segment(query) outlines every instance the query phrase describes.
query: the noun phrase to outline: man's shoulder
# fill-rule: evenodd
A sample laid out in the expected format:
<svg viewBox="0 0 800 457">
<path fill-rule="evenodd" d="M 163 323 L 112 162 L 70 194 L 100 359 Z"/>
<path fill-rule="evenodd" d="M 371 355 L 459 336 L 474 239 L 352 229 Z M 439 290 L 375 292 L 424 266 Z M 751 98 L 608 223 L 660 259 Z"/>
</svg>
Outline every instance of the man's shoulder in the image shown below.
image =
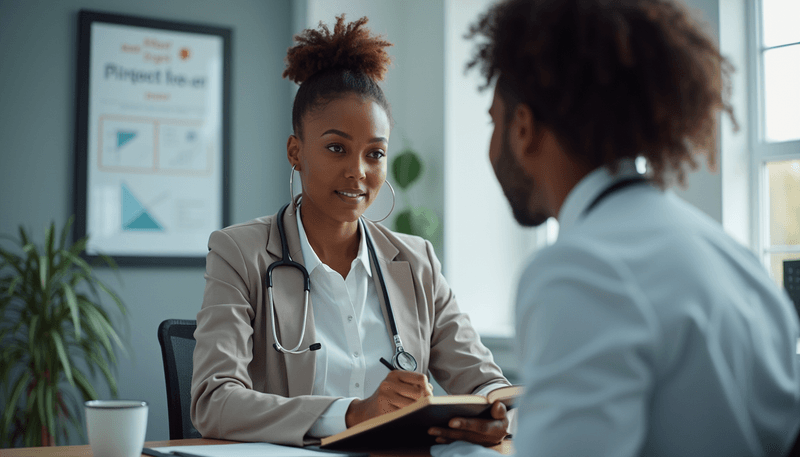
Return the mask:
<svg viewBox="0 0 800 457">
<path fill-rule="evenodd" d="M 560 237 L 556 242 L 532 254 L 527 263 L 522 275 L 523 280 L 542 282 L 557 281 L 569 278 L 576 280 L 582 280 L 591 276 L 600 275 L 617 278 L 621 275 L 619 255 L 592 237 L 582 237 L 578 234 Z"/>
</svg>

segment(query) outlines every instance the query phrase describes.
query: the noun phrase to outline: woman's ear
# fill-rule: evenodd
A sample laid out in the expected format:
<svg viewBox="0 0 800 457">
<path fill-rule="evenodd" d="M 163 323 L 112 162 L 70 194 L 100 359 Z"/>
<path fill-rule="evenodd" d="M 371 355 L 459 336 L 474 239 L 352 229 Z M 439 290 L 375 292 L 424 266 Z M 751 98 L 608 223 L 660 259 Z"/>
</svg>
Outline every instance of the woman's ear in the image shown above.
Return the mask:
<svg viewBox="0 0 800 457">
<path fill-rule="evenodd" d="M 300 158 L 301 148 L 300 140 L 295 134 L 290 135 L 287 141 L 287 157 L 290 165 L 295 166 L 297 170 L 301 170 L 301 162 Z"/>
</svg>

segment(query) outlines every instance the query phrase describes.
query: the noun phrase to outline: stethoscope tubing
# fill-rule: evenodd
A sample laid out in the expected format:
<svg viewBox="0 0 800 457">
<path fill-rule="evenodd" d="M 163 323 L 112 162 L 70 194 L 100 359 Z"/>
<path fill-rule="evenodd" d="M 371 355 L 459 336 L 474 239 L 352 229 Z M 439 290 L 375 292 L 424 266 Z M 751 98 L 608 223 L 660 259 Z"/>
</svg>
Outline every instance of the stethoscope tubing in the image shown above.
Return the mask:
<svg viewBox="0 0 800 457">
<path fill-rule="evenodd" d="M 304 339 L 309 307 L 310 281 L 309 274 L 305 267 L 292 259 L 289 253 L 283 221 L 285 213 L 290 203 L 282 207 L 277 216 L 277 222 L 282 251 L 282 258 L 274 262 L 268 266 L 266 280 L 273 336 L 275 342 L 273 346 L 275 350 L 282 353 L 299 354 L 316 350 L 321 347 L 320 343 L 315 343 L 303 350 L 299 350 Z M 295 268 L 302 272 L 304 284 L 304 306 L 302 330 L 298 344 L 293 349 L 287 349 L 279 342 L 276 329 L 274 303 L 272 274 L 274 269 L 283 266 Z M 405 355 L 413 362 L 413 372 L 417 365 L 413 356 L 404 350 L 399 334 L 384 278 L 372 240 L 365 223 L 361 221 L 369 254 L 380 284 L 395 347 L 395 356 L 391 359 L 395 369 L 408 369 L 405 367 L 401 367 L 398 361 L 398 356 Z"/>
<path fill-rule="evenodd" d="M 288 251 L 288 244 L 286 240 L 285 231 L 283 220 L 285 212 L 289 205 L 287 204 L 279 211 L 277 224 L 282 248 L 282 259 L 276 261 L 269 265 L 267 271 L 267 288 L 270 314 L 273 336 L 275 342 L 273 346 L 278 352 L 294 354 L 301 354 L 307 352 L 316 346 L 319 348 L 318 342 L 305 349 L 299 350 L 304 338 L 308 314 L 310 287 L 310 280 L 308 272 L 305 267 L 292 259 Z M 277 336 L 275 317 L 273 289 L 273 280 L 272 276 L 273 270 L 278 267 L 291 267 L 299 270 L 303 274 L 304 304 L 303 321 L 301 329 L 301 334 L 297 345 L 293 349 L 288 349 L 282 346 Z"/>
</svg>

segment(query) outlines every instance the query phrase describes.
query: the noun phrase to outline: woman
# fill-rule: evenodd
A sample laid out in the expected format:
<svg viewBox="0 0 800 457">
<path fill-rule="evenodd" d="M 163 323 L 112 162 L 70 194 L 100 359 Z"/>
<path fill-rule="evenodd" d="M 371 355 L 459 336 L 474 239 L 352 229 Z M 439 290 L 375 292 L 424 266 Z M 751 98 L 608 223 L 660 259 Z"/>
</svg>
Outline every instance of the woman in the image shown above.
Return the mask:
<svg viewBox="0 0 800 457">
<path fill-rule="evenodd" d="M 210 236 L 204 302 L 198 314 L 192 388 L 192 420 L 203 436 L 245 441 L 264 441 L 295 445 L 309 444 L 370 418 L 405 406 L 432 392 L 425 375 L 429 370 L 448 393 L 485 393 L 508 384 L 464 314 L 460 312 L 430 243 L 420 238 L 396 233 L 361 217 L 374 201 L 385 181 L 391 121 L 389 105 L 376 81 L 382 79 L 390 60 L 384 49 L 392 44 L 370 35 L 364 18 L 347 25 L 340 16 L 332 33 L 324 25 L 296 36 L 299 44 L 289 50 L 284 76 L 300 84 L 292 114 L 294 134 L 287 141 L 287 160 L 302 180 L 302 193 L 277 214 L 216 231 Z M 441 442 L 462 439 L 493 445 L 505 437 L 508 424 L 503 404 L 496 404 L 492 420 L 460 420 L 461 427 L 429 430 Z M 268 271 L 273 263 L 284 258 L 284 251 L 308 271 L 312 287 L 306 295 L 301 269 L 284 266 Z"/>
</svg>

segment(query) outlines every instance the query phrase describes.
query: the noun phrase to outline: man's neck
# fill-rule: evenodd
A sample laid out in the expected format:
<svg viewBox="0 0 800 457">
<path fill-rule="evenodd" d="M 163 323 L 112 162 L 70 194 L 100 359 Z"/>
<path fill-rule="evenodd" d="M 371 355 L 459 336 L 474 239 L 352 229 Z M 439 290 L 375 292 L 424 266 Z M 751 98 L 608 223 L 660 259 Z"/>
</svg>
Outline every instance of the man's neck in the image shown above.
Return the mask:
<svg viewBox="0 0 800 457">
<path fill-rule="evenodd" d="M 574 187 L 585 177 L 591 172 L 594 168 L 584 162 L 576 160 L 563 150 L 552 153 L 550 160 L 550 166 L 552 170 L 557 170 L 557 173 L 543 173 L 544 188 L 551 206 L 550 210 L 552 214 L 556 219 L 567 197 Z"/>
</svg>

